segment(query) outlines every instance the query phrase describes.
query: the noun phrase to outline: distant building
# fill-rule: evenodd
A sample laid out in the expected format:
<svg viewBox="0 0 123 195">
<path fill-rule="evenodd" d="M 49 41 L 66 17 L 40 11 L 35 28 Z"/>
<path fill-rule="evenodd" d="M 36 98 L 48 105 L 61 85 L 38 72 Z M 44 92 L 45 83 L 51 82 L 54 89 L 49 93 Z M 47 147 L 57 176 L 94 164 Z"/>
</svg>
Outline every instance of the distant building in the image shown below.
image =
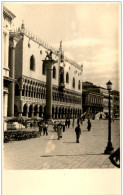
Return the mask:
<svg viewBox="0 0 123 195">
<path fill-rule="evenodd" d="M 120 95 L 119 91 L 113 90 L 111 92 L 113 100 L 113 113 L 115 117 L 119 117 L 120 115 Z"/>
<path fill-rule="evenodd" d="M 83 113 L 87 111 L 91 111 L 93 114 L 97 114 L 98 112 L 102 112 L 103 110 L 103 93 L 101 93 L 99 88 L 96 86 L 92 84 L 94 83 L 88 82 L 87 81 L 82 83 L 83 88 L 82 95 L 82 101 Z"/>
<path fill-rule="evenodd" d="M 109 100 L 109 94 L 107 89 L 99 86 L 94 85 L 93 83 L 89 82 L 85 81 L 87 82 L 83 82 L 82 100 L 82 103 L 83 113 L 87 111 L 91 111 L 94 115 L 95 114 L 99 112 L 104 112 L 107 117 L 108 117 L 109 111 L 109 104 L 108 106 Z M 120 105 L 119 107 L 120 101 L 119 92 L 115 90 L 112 90 L 111 93 L 110 97 L 111 99 L 111 115 L 118 116 L 120 115 Z"/>
<path fill-rule="evenodd" d="M 109 99 L 109 94 L 107 89 L 102 87 L 97 87 L 101 90 L 100 91 L 103 95 L 103 111 L 106 115 L 107 117 L 109 114 L 109 105 L 108 107 Z M 113 104 L 112 95 L 110 95 L 111 109 L 111 116 L 113 113 Z"/>
</svg>

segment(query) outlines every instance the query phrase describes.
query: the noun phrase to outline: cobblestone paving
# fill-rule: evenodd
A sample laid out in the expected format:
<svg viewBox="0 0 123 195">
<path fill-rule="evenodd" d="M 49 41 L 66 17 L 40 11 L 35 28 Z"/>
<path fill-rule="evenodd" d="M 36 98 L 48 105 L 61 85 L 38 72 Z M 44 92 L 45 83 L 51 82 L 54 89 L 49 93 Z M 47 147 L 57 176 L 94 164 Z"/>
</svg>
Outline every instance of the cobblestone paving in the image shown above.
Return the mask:
<svg viewBox="0 0 123 195">
<path fill-rule="evenodd" d="M 80 139 L 80 144 L 76 143 L 76 137 L 75 133 L 74 128 L 70 127 L 69 130 L 67 127 L 65 132 L 63 132 L 63 137 L 61 140 L 57 140 L 57 135 L 54 131 L 52 126 L 49 126 L 49 131 L 48 136 L 41 136 L 41 137 L 28 140 L 20 141 L 16 141 L 9 143 L 5 143 L 3 147 L 4 167 L 6 169 L 25 170 L 30 169 L 28 170 L 55 169 L 76 169 L 109 168 L 118 169 L 114 166 L 113 166 L 109 160 L 109 155 L 104 155 L 104 151 L 107 145 L 108 137 L 108 121 L 104 120 L 96 120 L 92 121 L 92 128 L 90 132 L 87 131 L 87 121 L 86 119 L 81 127 L 82 133 Z M 116 122 L 112 122 L 112 143 L 115 150 L 120 144 L 120 125 L 118 120 L 114 121 Z"/>
</svg>

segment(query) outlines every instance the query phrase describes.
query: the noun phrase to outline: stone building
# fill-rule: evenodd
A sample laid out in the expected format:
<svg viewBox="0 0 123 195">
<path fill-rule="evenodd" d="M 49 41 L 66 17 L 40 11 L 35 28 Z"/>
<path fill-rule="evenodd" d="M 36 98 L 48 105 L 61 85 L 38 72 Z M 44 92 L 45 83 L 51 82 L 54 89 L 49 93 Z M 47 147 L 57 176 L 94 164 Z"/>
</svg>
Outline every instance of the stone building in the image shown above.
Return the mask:
<svg viewBox="0 0 123 195">
<path fill-rule="evenodd" d="M 113 100 L 113 113 L 115 117 L 119 117 L 120 115 L 120 95 L 119 91 L 113 90 L 111 92 Z"/>
<path fill-rule="evenodd" d="M 3 17 L 2 18 L 2 66 L 3 84 L 3 105 L 2 103 L 3 107 L 3 129 L 6 130 L 6 124 L 5 120 L 7 116 L 7 112 L 10 111 L 9 108 L 10 104 L 11 106 L 12 108 L 11 95 L 11 91 L 14 85 L 15 79 L 14 80 L 13 68 L 15 67 L 11 67 L 15 64 L 11 62 L 12 58 L 10 58 L 10 55 L 13 55 L 13 51 L 12 53 L 13 48 L 12 44 L 9 43 L 14 43 L 14 47 L 15 47 L 18 39 L 17 40 L 16 34 L 12 35 L 11 33 L 12 27 L 12 22 L 15 17 L 15 15 L 9 10 L 4 6 L 2 8 Z M 9 101 L 10 103 L 9 105 L 8 103 Z M 15 38 L 15 42 L 14 40 Z M 10 100 L 9 98 L 10 96 Z"/>
<path fill-rule="evenodd" d="M 99 87 L 100 91 L 103 95 L 103 111 L 107 117 L 109 113 L 109 104 L 108 106 L 109 100 L 109 94 L 107 89 L 102 87 Z M 112 95 L 110 95 L 111 109 L 111 116 L 113 113 L 113 102 Z"/>
<path fill-rule="evenodd" d="M 107 89 L 99 86 L 94 85 L 93 83 L 89 82 L 85 81 L 87 82 L 83 82 L 83 86 L 82 99 L 83 112 L 90 111 L 94 114 L 97 114 L 99 112 L 104 112 L 106 116 L 108 116 L 109 110 L 109 105 L 108 107 L 109 99 L 109 94 Z M 110 97 L 111 105 L 111 114 L 113 114 L 113 108 L 114 106 L 113 101 L 113 97 L 111 93 Z"/>
<path fill-rule="evenodd" d="M 96 114 L 99 112 L 102 112 L 103 110 L 103 94 L 102 94 L 97 86 L 93 85 L 93 83 L 89 82 L 85 81 L 87 82 L 83 82 L 82 84 L 83 88 L 82 95 L 82 101 L 83 113 L 89 111 L 95 115 Z"/>
<path fill-rule="evenodd" d="M 30 117 L 34 116 L 45 117 L 46 107 L 46 69 L 45 65 L 43 61 L 46 57 L 46 52 L 52 50 L 52 57 L 56 62 L 52 68 L 52 119 L 60 119 L 68 117 L 77 117 L 81 115 L 82 111 L 82 80 L 83 66 L 78 64 L 64 56 L 64 52 L 62 49 L 62 41 L 60 42 L 60 46 L 58 50 L 56 50 L 43 41 L 38 38 L 27 30 L 26 29 L 23 22 L 21 27 L 16 30 L 17 34 L 22 37 L 20 41 L 17 44 L 15 51 L 15 80 L 16 78 L 15 87 L 15 91 L 14 114 L 17 115 L 21 115 Z"/>
</svg>

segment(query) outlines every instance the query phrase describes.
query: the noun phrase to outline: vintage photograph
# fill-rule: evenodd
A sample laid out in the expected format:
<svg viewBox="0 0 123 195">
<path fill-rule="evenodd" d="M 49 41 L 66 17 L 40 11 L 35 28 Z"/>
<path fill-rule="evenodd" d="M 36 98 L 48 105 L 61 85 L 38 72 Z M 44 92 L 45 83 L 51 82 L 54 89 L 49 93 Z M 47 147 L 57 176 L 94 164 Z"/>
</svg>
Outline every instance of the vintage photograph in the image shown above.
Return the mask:
<svg viewBox="0 0 123 195">
<path fill-rule="evenodd" d="M 3 121 L 2 125 L 3 139 L 3 166 L 4 170 L 31 170 L 96 169 L 120 170 L 120 91 L 121 45 L 121 2 L 96 2 L 64 3 L 50 2 L 43 3 L 6 2 L 2 2 L 2 72 L 3 80 L 2 115 Z"/>
</svg>

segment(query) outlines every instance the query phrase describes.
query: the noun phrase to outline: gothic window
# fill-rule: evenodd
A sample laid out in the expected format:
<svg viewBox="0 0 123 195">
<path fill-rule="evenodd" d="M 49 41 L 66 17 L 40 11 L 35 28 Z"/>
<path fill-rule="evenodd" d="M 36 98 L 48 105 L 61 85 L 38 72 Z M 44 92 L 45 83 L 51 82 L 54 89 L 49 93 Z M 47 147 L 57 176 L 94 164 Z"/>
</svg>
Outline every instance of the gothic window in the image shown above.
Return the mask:
<svg viewBox="0 0 123 195">
<path fill-rule="evenodd" d="M 43 62 L 42 69 L 42 74 L 45 75 L 46 75 L 46 68 L 44 63 Z"/>
<path fill-rule="evenodd" d="M 75 78 L 73 78 L 73 88 L 75 88 Z"/>
<path fill-rule="evenodd" d="M 66 76 L 66 83 L 69 83 L 69 75 L 67 71 Z"/>
<path fill-rule="evenodd" d="M 56 79 L 56 69 L 54 65 L 53 70 L 53 78 Z"/>
<path fill-rule="evenodd" d="M 35 59 L 33 54 L 30 58 L 30 70 L 35 71 Z"/>
<path fill-rule="evenodd" d="M 78 88 L 80 91 L 81 86 L 80 85 L 80 79 L 78 82 Z"/>
</svg>

